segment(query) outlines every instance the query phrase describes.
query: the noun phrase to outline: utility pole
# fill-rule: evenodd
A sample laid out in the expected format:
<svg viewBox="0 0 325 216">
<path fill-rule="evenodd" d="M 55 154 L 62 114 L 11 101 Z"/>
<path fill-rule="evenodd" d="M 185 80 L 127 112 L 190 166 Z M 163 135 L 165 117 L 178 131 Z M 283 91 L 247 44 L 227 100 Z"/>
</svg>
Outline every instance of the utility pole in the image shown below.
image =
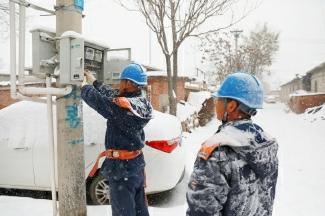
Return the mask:
<svg viewBox="0 0 325 216">
<path fill-rule="evenodd" d="M 229 31 L 234 34 L 235 42 L 235 50 L 236 66 L 236 70 L 238 71 L 240 69 L 239 66 L 238 49 L 238 39 L 240 35 L 243 31 L 244 30 L 232 30 L 234 31 Z"/>
<path fill-rule="evenodd" d="M 59 200 L 59 216 L 87 216 L 86 202 L 85 181 L 85 171 L 83 131 L 82 118 L 82 106 L 79 86 L 78 88 L 75 84 L 72 91 L 70 94 L 63 97 L 58 97 L 56 102 L 57 106 L 57 121 L 58 165 L 58 178 Z M 56 33 L 57 37 L 61 36 L 63 32 L 69 31 L 73 31 L 81 34 L 82 30 L 82 18 L 83 0 L 56 0 Z"/>
</svg>

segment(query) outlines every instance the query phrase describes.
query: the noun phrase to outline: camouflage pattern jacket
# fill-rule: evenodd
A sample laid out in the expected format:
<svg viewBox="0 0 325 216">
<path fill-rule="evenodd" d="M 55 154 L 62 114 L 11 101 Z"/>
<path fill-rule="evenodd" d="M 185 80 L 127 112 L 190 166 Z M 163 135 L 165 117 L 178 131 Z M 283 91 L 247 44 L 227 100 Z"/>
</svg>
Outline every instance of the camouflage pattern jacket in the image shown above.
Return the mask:
<svg viewBox="0 0 325 216">
<path fill-rule="evenodd" d="M 194 166 L 194 169 L 189 181 L 187 196 L 188 207 L 187 216 L 268 216 L 272 215 L 272 211 L 278 172 L 278 162 L 277 155 L 278 145 L 275 139 L 270 137 L 257 125 L 250 120 L 239 120 L 241 121 L 229 122 L 220 126 L 216 134 L 203 143 Z"/>
</svg>

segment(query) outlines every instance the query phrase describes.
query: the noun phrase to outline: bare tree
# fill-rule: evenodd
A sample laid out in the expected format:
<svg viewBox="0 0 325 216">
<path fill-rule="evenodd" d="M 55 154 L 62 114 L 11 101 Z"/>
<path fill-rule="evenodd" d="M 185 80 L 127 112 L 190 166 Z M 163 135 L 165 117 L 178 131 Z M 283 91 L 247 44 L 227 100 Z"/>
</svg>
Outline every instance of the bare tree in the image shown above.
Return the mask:
<svg viewBox="0 0 325 216">
<path fill-rule="evenodd" d="M 221 16 L 231 11 L 233 5 L 239 2 L 239 0 L 119 0 L 120 4 L 128 9 L 131 9 L 127 6 L 131 2 L 135 3 L 136 8 L 145 17 L 146 23 L 155 34 L 158 42 L 162 50 L 166 63 L 166 67 L 168 79 L 168 91 L 170 110 L 171 114 L 176 115 L 176 99 L 177 91 L 178 63 L 178 51 L 182 43 L 189 37 L 197 36 L 213 32 L 217 32 L 222 29 L 229 27 L 243 18 L 248 12 L 236 19 L 233 13 L 228 23 L 222 26 L 209 28 L 209 30 L 203 31 L 198 29 L 211 18 Z"/>
<path fill-rule="evenodd" d="M 274 57 L 279 48 L 279 33 L 270 31 L 266 23 L 262 27 L 258 27 L 250 33 L 248 37 L 243 35 L 240 39 L 237 54 L 235 51 L 235 46 L 232 35 L 228 32 L 209 34 L 202 37 L 201 50 L 203 54 L 202 57 L 202 63 L 212 62 L 214 66 L 212 74 L 213 78 L 218 82 L 222 81 L 225 76 L 238 70 L 243 70 L 262 78 L 264 74 L 269 73 L 269 66 L 271 66 L 274 60 Z"/>
<path fill-rule="evenodd" d="M 245 69 L 256 75 L 261 76 L 263 73 L 268 72 L 267 68 L 272 65 L 274 58 L 275 53 L 279 50 L 279 33 L 271 32 L 265 23 L 262 28 L 257 28 L 257 30 L 251 32 L 249 37 L 245 39 L 245 44 L 243 52 L 246 56 L 247 61 L 245 65 Z"/>
</svg>

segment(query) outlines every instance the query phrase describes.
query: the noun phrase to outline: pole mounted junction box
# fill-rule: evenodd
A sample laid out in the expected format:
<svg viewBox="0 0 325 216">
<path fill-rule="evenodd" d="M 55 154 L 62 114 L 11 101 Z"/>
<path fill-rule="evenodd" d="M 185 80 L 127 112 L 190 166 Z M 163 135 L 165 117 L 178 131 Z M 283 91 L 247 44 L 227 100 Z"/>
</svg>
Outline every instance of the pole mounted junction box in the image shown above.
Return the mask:
<svg viewBox="0 0 325 216">
<path fill-rule="evenodd" d="M 49 30 L 39 29 L 33 29 L 32 31 L 31 29 L 32 37 L 32 71 L 34 75 L 44 77 L 46 73 L 47 74 L 53 74 L 56 66 L 56 59 L 57 51 L 55 45 L 55 33 Z"/>
<path fill-rule="evenodd" d="M 131 63 L 131 49 L 127 48 L 111 49 L 108 45 L 82 37 L 80 34 L 70 31 L 64 32 L 61 37 L 57 37 L 54 30 L 42 28 L 36 28 L 31 31 L 33 38 L 32 48 L 33 68 L 32 73 L 43 78 L 44 78 L 46 74 L 53 74 L 60 84 L 69 84 L 80 85 L 83 80 L 84 70 L 87 70 L 94 74 L 97 79 L 107 84 L 118 84 L 119 80 L 120 74 L 124 67 Z"/>
<path fill-rule="evenodd" d="M 80 37 L 76 37 L 72 35 L 68 35 L 66 36 L 62 36 L 60 40 L 60 63 L 59 84 L 71 84 L 80 85 L 84 78 L 84 39 Z"/>
</svg>

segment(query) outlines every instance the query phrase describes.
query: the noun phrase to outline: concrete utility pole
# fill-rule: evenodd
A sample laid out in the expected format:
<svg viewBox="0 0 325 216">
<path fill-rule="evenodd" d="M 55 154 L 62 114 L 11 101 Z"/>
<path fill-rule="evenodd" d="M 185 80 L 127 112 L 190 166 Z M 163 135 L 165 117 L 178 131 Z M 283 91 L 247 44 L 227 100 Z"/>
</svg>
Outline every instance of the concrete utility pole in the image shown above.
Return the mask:
<svg viewBox="0 0 325 216">
<path fill-rule="evenodd" d="M 243 31 L 244 30 L 232 30 L 234 31 L 229 31 L 234 34 L 235 42 L 235 50 L 236 64 L 236 68 L 237 70 L 241 69 L 239 67 L 238 50 L 238 39 L 240 35 Z"/>
<path fill-rule="evenodd" d="M 58 165 L 58 178 L 59 200 L 59 216 L 86 216 L 87 214 L 86 203 L 84 157 L 83 124 L 82 126 L 82 107 L 79 87 L 74 86 L 72 93 L 64 97 L 57 98 L 57 121 Z M 78 33 L 82 33 L 82 10 L 76 6 L 76 2 L 83 5 L 83 0 L 76 1 L 74 0 L 56 0 L 56 35 L 59 36 L 66 31 L 73 31 Z"/>
</svg>

